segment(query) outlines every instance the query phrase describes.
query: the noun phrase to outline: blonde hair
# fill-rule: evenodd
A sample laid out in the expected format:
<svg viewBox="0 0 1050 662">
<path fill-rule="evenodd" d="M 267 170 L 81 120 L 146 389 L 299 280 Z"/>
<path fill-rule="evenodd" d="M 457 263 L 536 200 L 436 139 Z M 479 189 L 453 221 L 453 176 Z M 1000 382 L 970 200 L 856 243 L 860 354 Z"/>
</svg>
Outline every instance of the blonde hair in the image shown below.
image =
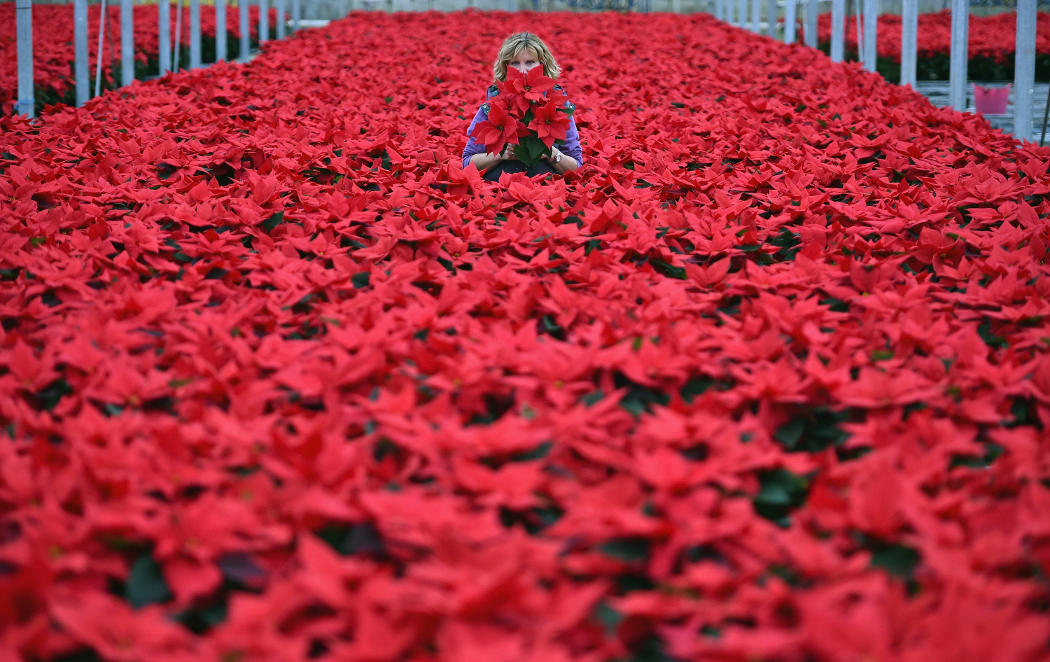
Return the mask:
<svg viewBox="0 0 1050 662">
<path fill-rule="evenodd" d="M 544 74 L 548 77 L 554 79 L 561 73 L 561 69 L 557 64 L 550 50 L 538 36 L 527 32 L 523 32 L 510 35 L 500 47 L 493 69 L 494 79 L 496 82 L 505 80 L 508 65 L 511 59 L 519 52 L 525 49 L 532 49 L 543 68 Z"/>
</svg>

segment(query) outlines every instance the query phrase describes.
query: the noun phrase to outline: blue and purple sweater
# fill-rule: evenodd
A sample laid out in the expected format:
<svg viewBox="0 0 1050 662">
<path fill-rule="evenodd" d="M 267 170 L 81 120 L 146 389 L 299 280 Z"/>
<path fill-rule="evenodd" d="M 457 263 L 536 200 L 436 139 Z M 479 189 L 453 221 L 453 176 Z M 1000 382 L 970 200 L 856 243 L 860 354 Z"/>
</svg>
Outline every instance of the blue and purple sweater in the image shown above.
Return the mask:
<svg viewBox="0 0 1050 662">
<path fill-rule="evenodd" d="M 486 152 L 484 145 L 477 142 L 472 134 L 475 127 L 478 123 L 488 119 L 489 105 L 487 101 L 479 109 L 473 119 L 467 131 L 468 141 L 464 149 L 462 157 L 462 166 L 466 168 L 472 155 Z M 582 149 L 579 139 L 579 135 L 574 118 L 570 117 L 568 130 L 564 141 L 559 141 L 555 143 L 562 152 L 574 158 L 582 166 Z M 493 85 L 487 89 L 486 99 L 490 99 L 499 94 L 497 86 Z M 566 107 L 575 108 L 571 101 L 566 100 Z M 567 96 L 563 89 L 557 86 L 555 88 Z"/>
</svg>

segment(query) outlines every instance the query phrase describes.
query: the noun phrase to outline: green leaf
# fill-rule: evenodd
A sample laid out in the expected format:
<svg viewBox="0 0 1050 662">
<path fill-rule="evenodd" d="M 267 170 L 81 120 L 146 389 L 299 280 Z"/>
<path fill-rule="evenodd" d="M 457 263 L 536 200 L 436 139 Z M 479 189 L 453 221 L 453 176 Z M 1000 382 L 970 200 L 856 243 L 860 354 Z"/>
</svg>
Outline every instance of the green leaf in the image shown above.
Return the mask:
<svg viewBox="0 0 1050 662">
<path fill-rule="evenodd" d="M 791 511 L 804 503 L 807 495 L 809 483 L 806 477 L 798 475 L 785 468 L 780 467 L 775 469 L 759 473 L 760 490 L 753 500 L 754 510 L 761 516 L 781 524 L 785 524 L 787 516 Z"/>
<path fill-rule="evenodd" d="M 892 575 L 901 578 L 909 578 L 921 559 L 921 554 L 913 548 L 899 544 L 892 544 L 884 546 L 880 546 L 873 551 L 870 565 L 874 568 L 879 567 L 884 569 Z"/>
<path fill-rule="evenodd" d="M 580 399 L 588 408 L 599 402 L 604 397 L 604 393 L 600 388 L 583 395 Z"/>
<path fill-rule="evenodd" d="M 592 618 L 604 627 L 607 636 L 611 637 L 615 636 L 617 628 L 624 619 L 624 615 L 612 607 L 604 601 L 601 601 L 596 604 L 592 613 Z"/>
<path fill-rule="evenodd" d="M 351 277 L 351 281 L 355 289 L 361 289 L 368 286 L 370 283 L 370 272 L 367 271 L 354 274 Z"/>
<path fill-rule="evenodd" d="M 633 536 L 612 539 L 598 546 L 598 551 L 613 558 L 627 562 L 645 561 L 649 556 L 650 550 L 650 541 L 645 538 Z"/>
<path fill-rule="evenodd" d="M 991 348 L 996 349 L 1007 347 L 1009 343 L 1004 337 L 997 336 L 992 332 L 990 319 L 986 317 L 978 327 L 977 331 L 982 340 Z"/>
<path fill-rule="evenodd" d="M 537 162 L 545 155 L 549 154 L 550 150 L 539 138 L 534 135 L 527 135 L 521 139 L 514 149 L 515 157 L 527 165 L 531 165 Z"/>
<path fill-rule="evenodd" d="M 801 408 L 788 422 L 780 426 L 774 433 L 774 438 L 782 444 L 786 450 L 793 452 L 817 452 L 826 448 L 840 445 L 849 438 L 849 434 L 838 425 L 849 418 L 849 412 L 837 412 L 826 407 Z"/>
<path fill-rule="evenodd" d="M 284 210 L 275 213 L 261 223 L 260 226 L 268 233 L 270 232 L 284 221 Z"/>
<path fill-rule="evenodd" d="M 159 566 L 153 559 L 151 554 L 143 554 L 131 566 L 126 583 L 126 597 L 131 606 L 138 609 L 149 604 L 161 603 L 171 599 L 172 595 Z"/>
<path fill-rule="evenodd" d="M 545 458 L 553 447 L 553 442 L 544 442 L 529 451 L 523 451 L 512 455 L 509 459 L 510 462 L 526 462 Z"/>
</svg>

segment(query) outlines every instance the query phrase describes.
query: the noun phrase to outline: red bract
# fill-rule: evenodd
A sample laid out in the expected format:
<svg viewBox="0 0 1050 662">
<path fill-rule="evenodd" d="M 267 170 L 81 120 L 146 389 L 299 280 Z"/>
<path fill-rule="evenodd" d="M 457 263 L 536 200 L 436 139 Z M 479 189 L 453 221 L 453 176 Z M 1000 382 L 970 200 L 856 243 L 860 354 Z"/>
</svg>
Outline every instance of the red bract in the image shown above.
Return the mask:
<svg viewBox="0 0 1050 662">
<path fill-rule="evenodd" d="M 500 153 L 506 144 L 517 145 L 515 156 L 526 163 L 532 163 L 544 154 L 548 154 L 556 139 L 565 140 L 569 126 L 569 120 L 572 110 L 560 108 L 558 99 L 549 97 L 548 93 L 555 89 L 554 80 L 545 76 L 541 67 L 536 67 L 524 74 L 513 68 L 508 68 L 505 81 L 496 83 L 500 93 L 489 100 L 489 117 L 476 126 L 476 139 L 484 144 L 488 153 Z"/>
<path fill-rule="evenodd" d="M 527 129 L 522 123 L 519 114 L 511 114 L 509 106 L 514 103 L 508 97 L 490 103 L 488 119 L 479 123 L 475 129 L 477 133 L 477 140 L 485 145 L 487 151 L 491 153 L 500 153 L 507 144 L 517 144 L 519 138 L 527 134 Z"/>
<path fill-rule="evenodd" d="M 538 104 L 534 107 L 534 116 L 529 125 L 536 135 L 547 147 L 551 147 L 556 140 L 565 140 L 569 126 L 569 115 L 561 111 L 553 99 L 549 99 L 546 103 Z"/>
<path fill-rule="evenodd" d="M 1039 662 L 1048 658 L 1050 550 L 1050 320 L 1050 150 L 1019 143 L 975 116 L 933 107 L 917 93 L 798 45 L 785 46 L 701 16 L 465 13 L 365 13 L 274 43 L 248 65 L 225 64 L 134 85 L 78 108 L 54 107 L 35 121 L 0 119 L 0 596 L 0 657 L 6 659 L 431 661 L 856 660 Z M 546 39 L 566 69 L 586 158 L 567 176 L 488 182 L 459 164 L 475 90 L 487 83 L 483 64 L 519 19 Z"/>
</svg>

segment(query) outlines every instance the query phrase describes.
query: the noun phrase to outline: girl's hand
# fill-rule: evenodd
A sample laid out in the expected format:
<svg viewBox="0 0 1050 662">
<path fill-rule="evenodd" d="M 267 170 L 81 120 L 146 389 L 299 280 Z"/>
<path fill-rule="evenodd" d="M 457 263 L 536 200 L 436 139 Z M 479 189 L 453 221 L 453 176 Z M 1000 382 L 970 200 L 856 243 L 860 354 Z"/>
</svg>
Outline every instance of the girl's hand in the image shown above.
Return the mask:
<svg viewBox="0 0 1050 662">
<path fill-rule="evenodd" d="M 504 148 L 499 155 L 499 159 L 502 161 L 509 160 L 514 158 L 514 145 L 508 143 Z"/>
</svg>

